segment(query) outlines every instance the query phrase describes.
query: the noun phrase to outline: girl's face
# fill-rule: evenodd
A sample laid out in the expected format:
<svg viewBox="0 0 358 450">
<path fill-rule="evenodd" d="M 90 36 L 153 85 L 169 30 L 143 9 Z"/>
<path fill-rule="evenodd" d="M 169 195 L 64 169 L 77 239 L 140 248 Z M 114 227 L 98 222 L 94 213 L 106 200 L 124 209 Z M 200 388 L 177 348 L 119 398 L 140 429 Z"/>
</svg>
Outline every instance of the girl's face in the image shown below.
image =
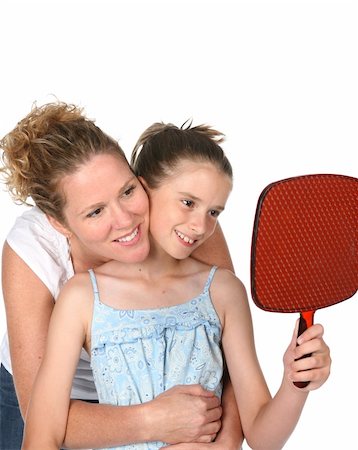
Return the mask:
<svg viewBox="0 0 358 450">
<path fill-rule="evenodd" d="M 175 259 L 182 259 L 187 257 L 200 245 L 214 233 L 219 214 L 223 211 L 232 187 L 232 181 L 230 177 L 220 171 L 212 163 L 195 162 L 184 160 L 177 167 L 172 174 L 155 189 L 147 189 L 150 201 L 150 231 L 154 242 Z"/>
<path fill-rule="evenodd" d="M 128 167 L 120 158 L 110 154 L 104 154 L 95 156 L 75 173 L 64 178 L 61 184 L 66 200 L 64 213 L 67 224 L 67 228 L 71 233 L 71 241 L 72 251 L 77 250 L 82 259 L 98 259 L 98 263 L 111 259 L 123 262 L 138 262 L 145 259 L 149 251 L 148 226 L 149 221 L 148 198 L 141 184 Z"/>
</svg>

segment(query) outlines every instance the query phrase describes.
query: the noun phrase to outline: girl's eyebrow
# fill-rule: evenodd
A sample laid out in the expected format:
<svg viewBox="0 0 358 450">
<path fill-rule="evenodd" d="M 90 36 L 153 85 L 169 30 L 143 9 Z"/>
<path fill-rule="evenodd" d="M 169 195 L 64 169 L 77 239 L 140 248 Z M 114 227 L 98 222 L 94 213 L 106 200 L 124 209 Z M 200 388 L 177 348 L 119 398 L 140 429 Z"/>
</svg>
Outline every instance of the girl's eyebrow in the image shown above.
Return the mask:
<svg viewBox="0 0 358 450">
<path fill-rule="evenodd" d="M 201 199 L 200 198 L 193 195 L 187 192 L 179 192 L 179 194 L 185 197 L 189 197 L 191 199 L 195 201 L 199 201 L 200 203 Z M 212 209 L 219 210 L 220 212 L 224 211 L 225 207 L 221 205 L 215 205 L 210 208 Z"/>
<path fill-rule="evenodd" d="M 201 199 L 188 192 L 177 192 L 181 195 L 185 197 L 189 197 L 194 200 L 196 201 L 200 201 Z"/>
</svg>

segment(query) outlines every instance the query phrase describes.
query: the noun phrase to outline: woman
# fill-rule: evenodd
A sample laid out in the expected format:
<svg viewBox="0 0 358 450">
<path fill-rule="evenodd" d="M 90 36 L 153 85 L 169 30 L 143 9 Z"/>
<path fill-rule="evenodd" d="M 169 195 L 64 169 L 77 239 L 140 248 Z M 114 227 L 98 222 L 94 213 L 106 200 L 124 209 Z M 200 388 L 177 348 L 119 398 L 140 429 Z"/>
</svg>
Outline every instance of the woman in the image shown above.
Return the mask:
<svg viewBox="0 0 358 450">
<path fill-rule="evenodd" d="M 100 402 L 115 405 L 140 404 L 151 400 L 174 385 L 197 383 L 221 396 L 223 366 L 222 349 L 226 356 L 247 441 L 251 448 L 269 450 L 281 449 L 295 427 L 310 390 L 319 388 L 328 377 L 330 366 L 329 350 L 322 338 L 322 325 L 315 324 L 299 338 L 304 341 L 296 348 L 296 332 L 285 354 L 282 383 L 275 396 L 271 398 L 257 358 L 247 297 L 241 282 L 229 271 L 191 259 L 191 253 L 212 235 L 232 189 L 232 168 L 219 144 L 223 135 L 206 126 L 178 128 L 170 124 L 155 124 L 145 131 L 133 160 L 133 166 L 147 192 L 150 202 L 150 251 L 145 260 L 128 264 L 114 259 L 86 273 L 76 274 L 61 291 L 50 322 L 46 351 L 33 388 L 26 420 L 23 450 L 56 450 L 61 445 L 66 428 L 72 380 L 82 346 L 91 354 L 91 365 Z M 111 218 L 111 211 L 118 203 L 117 192 L 122 190 L 119 161 L 111 155 L 97 155 L 60 183 L 67 202 L 63 210 L 67 224 L 53 222 L 61 233 L 73 233 L 80 225 L 97 231 L 106 227 Z M 137 442 L 133 439 L 132 444 L 116 447 L 122 450 L 153 450 L 167 446 L 162 442 Z M 92 181 L 85 187 L 86 197 L 79 202 L 77 193 L 83 189 L 83 179 Z M 292 382 L 302 380 L 310 381 L 308 388 L 299 390 Z M 296 359 L 309 352 L 313 355 L 302 360 Z M 55 404 L 57 412 L 49 414 Z M 81 214 L 87 217 L 82 223 Z M 59 362 L 62 370 L 58 373 Z"/>
<path fill-rule="evenodd" d="M 129 263 L 144 260 L 149 251 L 148 230 L 148 199 L 140 183 L 130 170 L 124 154 L 116 142 L 105 134 L 75 106 L 57 103 L 36 108 L 15 127 L 1 142 L 4 166 L 2 170 L 9 190 L 16 200 L 25 203 L 30 196 L 36 206 L 18 218 L 4 245 L 3 254 L 3 288 L 9 340 L 5 339 L 2 348 L 1 381 L 6 383 L 5 390 L 9 389 L 13 377 L 20 408 L 18 411 L 14 391 L 10 404 L 2 405 L 2 449 L 20 449 L 22 437 L 22 422 L 21 415 L 25 416 L 33 383 L 44 352 L 48 326 L 55 300 L 63 284 L 76 273 L 98 266 L 114 258 Z M 83 352 L 73 385 L 71 405 L 64 446 L 74 448 L 113 446 L 136 440 L 160 440 L 171 443 L 184 442 L 208 442 L 213 434 L 219 430 L 221 410 L 217 398 L 199 386 L 176 387 L 145 405 L 124 407 L 90 404 L 97 399 L 87 357 Z M 60 182 L 97 154 L 115 155 L 121 161 L 124 172 L 129 175 L 118 195 L 118 205 L 112 210 L 113 218 L 110 228 L 92 235 L 90 228 L 83 227 L 77 216 L 71 217 L 77 225 L 73 234 L 63 235 L 51 227 L 51 221 L 56 220 L 66 225 L 62 212 L 66 202 L 58 188 Z M 233 268 L 220 228 L 213 238 L 194 255 L 207 262 Z M 231 412 L 222 431 L 233 421 L 237 430 L 238 415 L 232 397 L 226 412 Z M 236 440 L 236 448 L 243 438 L 230 431 L 226 432 Z M 78 202 L 87 193 L 78 189 Z M 15 417 L 10 417 L 10 411 L 15 411 Z M 84 185 L 90 180 L 83 179 Z"/>
</svg>

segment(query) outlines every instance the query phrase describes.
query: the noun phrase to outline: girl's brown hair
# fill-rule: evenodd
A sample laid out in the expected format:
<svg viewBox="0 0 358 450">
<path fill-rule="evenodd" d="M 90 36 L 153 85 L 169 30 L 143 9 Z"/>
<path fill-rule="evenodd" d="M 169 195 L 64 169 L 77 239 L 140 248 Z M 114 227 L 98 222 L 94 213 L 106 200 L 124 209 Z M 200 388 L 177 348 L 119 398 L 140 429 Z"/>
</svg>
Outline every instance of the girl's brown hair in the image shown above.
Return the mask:
<svg viewBox="0 0 358 450">
<path fill-rule="evenodd" d="M 177 164 L 184 159 L 191 161 L 202 162 L 209 162 L 213 164 L 221 171 L 232 179 L 233 175 L 232 167 L 229 161 L 220 145 L 224 140 L 223 134 L 207 125 L 191 126 L 191 122 L 186 122 L 179 128 L 173 124 L 155 123 L 147 128 L 138 139 L 131 156 L 131 166 L 137 176 L 142 176 L 150 188 L 157 188 L 166 177 L 171 175 Z"/>
</svg>

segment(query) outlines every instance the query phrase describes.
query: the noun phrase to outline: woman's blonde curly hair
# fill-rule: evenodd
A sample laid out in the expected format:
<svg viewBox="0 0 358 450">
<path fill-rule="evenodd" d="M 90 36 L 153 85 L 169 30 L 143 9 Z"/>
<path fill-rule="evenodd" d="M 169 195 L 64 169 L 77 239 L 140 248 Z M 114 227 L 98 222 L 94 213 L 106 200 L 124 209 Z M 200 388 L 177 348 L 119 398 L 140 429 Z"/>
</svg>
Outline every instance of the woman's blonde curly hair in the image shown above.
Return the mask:
<svg viewBox="0 0 358 450">
<path fill-rule="evenodd" d="M 116 141 L 106 134 L 83 114 L 83 109 L 74 105 L 60 102 L 46 104 L 39 107 L 35 105 L 27 116 L 18 123 L 14 129 L 1 139 L 0 144 L 2 152 L 1 156 L 3 165 L 0 172 L 10 194 L 17 203 L 29 204 L 29 198 L 45 213 L 65 224 L 63 210 L 66 200 L 59 184 L 62 178 L 77 171 L 79 167 L 98 154 L 114 154 L 128 164 L 124 153 Z"/>
</svg>

